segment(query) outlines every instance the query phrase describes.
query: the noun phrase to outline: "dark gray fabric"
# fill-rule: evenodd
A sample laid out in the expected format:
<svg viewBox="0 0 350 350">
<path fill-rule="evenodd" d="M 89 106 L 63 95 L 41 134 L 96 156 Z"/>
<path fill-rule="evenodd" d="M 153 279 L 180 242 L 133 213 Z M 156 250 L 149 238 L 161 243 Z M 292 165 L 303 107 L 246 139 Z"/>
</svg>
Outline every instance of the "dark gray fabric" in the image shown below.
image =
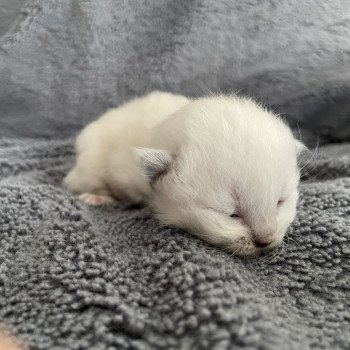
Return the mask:
<svg viewBox="0 0 350 350">
<path fill-rule="evenodd" d="M 1 0 L 0 5 L 0 36 L 7 32 L 11 27 L 16 19 L 21 15 L 21 11 L 20 10 L 23 5 L 24 1 L 25 0 Z"/>
<path fill-rule="evenodd" d="M 304 169 L 309 180 L 301 185 L 301 196 L 297 218 L 285 241 L 284 247 L 271 256 L 248 260 L 235 257 L 180 231 L 160 227 L 147 208 L 140 209 L 124 203 L 108 208 L 93 208 L 85 205 L 61 188 L 60 183 L 72 160 L 72 147 L 69 141 L 40 141 L 1 139 L 0 145 L 0 318 L 33 349 L 237 349 L 350 349 L 350 145 L 329 146 L 319 152 Z"/>
<path fill-rule="evenodd" d="M 197 96 L 212 92 L 241 91 L 267 103 L 278 111 L 287 115 L 293 126 L 297 124 L 326 139 L 350 140 L 349 102 L 350 82 L 350 2 L 346 0 L 329 0 L 317 2 L 313 0 L 268 0 L 218 1 L 202 0 L 158 1 L 148 0 L 136 1 L 92 0 L 76 1 L 32 0 L 27 2 L 23 17 L 13 31 L 2 38 L 0 48 L 0 136 L 31 136 L 54 137 L 74 135 L 80 127 L 95 118 L 107 108 L 116 105 L 136 95 L 141 95 L 153 89 L 159 89 Z"/>
</svg>

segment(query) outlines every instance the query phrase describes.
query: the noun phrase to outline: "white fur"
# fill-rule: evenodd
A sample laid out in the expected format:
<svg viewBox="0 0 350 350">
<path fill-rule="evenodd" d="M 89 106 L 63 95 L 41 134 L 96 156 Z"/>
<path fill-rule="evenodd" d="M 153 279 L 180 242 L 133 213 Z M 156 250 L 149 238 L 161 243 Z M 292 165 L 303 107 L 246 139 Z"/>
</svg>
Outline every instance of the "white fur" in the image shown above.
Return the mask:
<svg viewBox="0 0 350 350">
<path fill-rule="evenodd" d="M 152 207 L 157 217 L 165 224 L 181 227 L 210 242 L 224 247 L 237 254 L 247 256 L 255 255 L 266 248 L 261 248 L 264 244 L 271 248 L 278 245 L 295 216 L 298 195 L 299 171 L 297 165 L 297 156 L 302 148 L 300 142 L 294 139 L 289 128 L 282 120 L 249 99 L 219 96 L 190 100 L 182 96 L 161 92 L 155 92 L 144 97 L 131 101 L 116 109 L 110 111 L 84 129 L 77 139 L 77 163 L 63 182 L 73 192 L 115 197 L 119 199 L 127 198 L 136 201 L 147 201 Z M 230 217 L 234 212 L 241 217 Z M 283 203 L 277 204 L 282 199 Z"/>
</svg>

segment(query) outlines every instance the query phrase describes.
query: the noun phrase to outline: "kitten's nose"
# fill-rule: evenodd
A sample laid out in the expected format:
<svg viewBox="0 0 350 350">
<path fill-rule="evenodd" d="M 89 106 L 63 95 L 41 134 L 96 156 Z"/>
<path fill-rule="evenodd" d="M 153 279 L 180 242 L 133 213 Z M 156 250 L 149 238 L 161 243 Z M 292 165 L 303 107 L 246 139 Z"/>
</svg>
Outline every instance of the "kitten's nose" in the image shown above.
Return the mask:
<svg viewBox="0 0 350 350">
<path fill-rule="evenodd" d="M 264 237 L 255 237 L 253 241 L 256 247 L 260 248 L 264 248 L 270 245 L 273 241 L 273 240 L 272 236 L 268 236 Z"/>
<path fill-rule="evenodd" d="M 274 241 L 274 237 L 276 230 L 276 223 L 273 221 L 267 224 L 263 225 L 261 225 L 252 230 L 252 240 L 256 247 L 261 248 L 265 248 L 272 244 Z"/>
</svg>

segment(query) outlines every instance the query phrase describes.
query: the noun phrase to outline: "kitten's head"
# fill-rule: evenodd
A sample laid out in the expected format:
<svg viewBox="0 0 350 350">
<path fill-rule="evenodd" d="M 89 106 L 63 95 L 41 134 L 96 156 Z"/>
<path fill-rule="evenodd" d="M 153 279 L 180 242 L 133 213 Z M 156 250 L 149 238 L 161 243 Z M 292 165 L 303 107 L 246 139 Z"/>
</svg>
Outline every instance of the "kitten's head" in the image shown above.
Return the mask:
<svg viewBox="0 0 350 350">
<path fill-rule="evenodd" d="M 140 168 L 152 187 L 151 203 L 157 216 L 163 223 L 183 228 L 214 244 L 222 246 L 238 255 L 253 256 L 275 247 L 280 244 L 288 227 L 295 217 L 298 195 L 299 171 L 297 165 L 297 157 L 303 146 L 299 141 L 295 140 L 288 126 L 277 117 L 247 99 L 227 98 L 220 97 L 203 99 L 192 102 L 177 113 L 157 131 L 162 140 L 160 149 L 137 149 Z"/>
</svg>

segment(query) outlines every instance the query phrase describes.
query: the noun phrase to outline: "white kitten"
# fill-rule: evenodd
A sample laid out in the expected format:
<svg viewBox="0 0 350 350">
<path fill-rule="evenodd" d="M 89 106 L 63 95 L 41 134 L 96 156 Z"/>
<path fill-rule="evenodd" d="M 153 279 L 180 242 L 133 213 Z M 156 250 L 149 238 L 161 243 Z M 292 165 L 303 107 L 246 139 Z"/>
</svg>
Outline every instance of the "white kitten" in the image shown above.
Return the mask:
<svg viewBox="0 0 350 350">
<path fill-rule="evenodd" d="M 133 100 L 116 109 L 110 111 L 84 129 L 77 139 L 77 163 L 63 182 L 71 191 L 82 194 L 80 198 L 90 204 L 103 204 L 112 202 L 114 198 L 148 202 L 161 222 L 183 228 L 212 243 L 222 246 L 239 255 L 250 256 L 274 247 L 281 242 L 288 227 L 295 217 L 298 194 L 299 172 L 297 165 L 297 156 L 304 146 L 294 138 L 288 126 L 280 119 L 249 99 L 221 96 L 190 100 L 182 96 L 161 92 L 155 92 L 144 97 Z"/>
</svg>

